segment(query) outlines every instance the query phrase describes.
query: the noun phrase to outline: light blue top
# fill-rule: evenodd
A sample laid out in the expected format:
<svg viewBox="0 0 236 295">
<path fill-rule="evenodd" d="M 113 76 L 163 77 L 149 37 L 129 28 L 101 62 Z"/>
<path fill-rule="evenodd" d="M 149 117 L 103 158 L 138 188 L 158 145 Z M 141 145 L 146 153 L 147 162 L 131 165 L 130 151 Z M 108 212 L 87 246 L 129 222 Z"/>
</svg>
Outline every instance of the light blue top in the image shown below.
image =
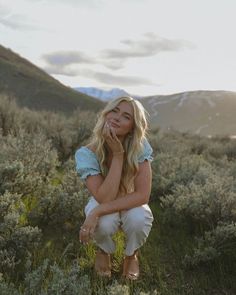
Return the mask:
<svg viewBox="0 0 236 295">
<path fill-rule="evenodd" d="M 99 163 L 96 154 L 88 148 L 84 146 L 83 146 L 77 150 L 75 154 L 76 168 L 76 169 L 79 174 L 81 179 L 85 180 L 89 175 L 97 175 L 101 173 L 101 171 Z M 146 138 L 143 142 L 143 149 L 142 153 L 138 156 L 138 162 L 141 163 L 146 160 L 151 161 L 153 160 L 152 154 L 153 150 Z"/>
</svg>

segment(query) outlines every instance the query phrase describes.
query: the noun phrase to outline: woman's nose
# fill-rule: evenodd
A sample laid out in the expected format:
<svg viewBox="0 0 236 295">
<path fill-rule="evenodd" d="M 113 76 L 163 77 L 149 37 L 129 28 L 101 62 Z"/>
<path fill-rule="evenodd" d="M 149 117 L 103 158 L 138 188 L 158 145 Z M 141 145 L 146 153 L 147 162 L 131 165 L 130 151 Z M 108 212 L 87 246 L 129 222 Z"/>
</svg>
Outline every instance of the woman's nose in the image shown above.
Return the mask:
<svg viewBox="0 0 236 295">
<path fill-rule="evenodd" d="M 120 114 L 119 113 L 115 113 L 115 115 L 114 119 L 118 121 L 120 120 Z"/>
</svg>

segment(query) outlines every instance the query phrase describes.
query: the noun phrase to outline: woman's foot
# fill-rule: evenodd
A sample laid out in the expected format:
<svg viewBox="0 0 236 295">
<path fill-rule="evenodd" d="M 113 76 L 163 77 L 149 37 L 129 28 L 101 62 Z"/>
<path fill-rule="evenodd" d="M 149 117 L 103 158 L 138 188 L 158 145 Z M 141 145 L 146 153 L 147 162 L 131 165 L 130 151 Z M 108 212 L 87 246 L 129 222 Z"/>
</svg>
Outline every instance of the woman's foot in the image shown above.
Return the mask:
<svg viewBox="0 0 236 295">
<path fill-rule="evenodd" d="M 136 252 L 131 256 L 127 256 L 124 258 L 123 267 L 123 272 L 122 276 L 127 279 L 133 280 L 137 280 L 139 276 L 139 260 L 138 262 L 137 252 Z"/>
<path fill-rule="evenodd" d="M 110 254 L 108 254 L 105 252 L 101 250 L 98 250 L 96 254 L 95 263 L 95 270 L 98 275 L 104 277 L 111 277 L 111 267 Z"/>
</svg>

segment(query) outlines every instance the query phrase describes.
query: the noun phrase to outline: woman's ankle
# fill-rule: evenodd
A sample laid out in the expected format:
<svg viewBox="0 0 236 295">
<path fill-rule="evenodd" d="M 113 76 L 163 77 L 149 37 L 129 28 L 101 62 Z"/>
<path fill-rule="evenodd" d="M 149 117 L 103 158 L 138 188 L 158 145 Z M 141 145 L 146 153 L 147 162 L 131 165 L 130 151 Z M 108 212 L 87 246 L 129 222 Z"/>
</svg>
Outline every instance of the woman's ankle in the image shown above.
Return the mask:
<svg viewBox="0 0 236 295">
<path fill-rule="evenodd" d="M 129 258 L 133 258 L 137 256 L 138 254 L 138 250 L 135 250 L 133 254 L 131 255 L 125 255 L 125 259 L 127 256 L 127 260 Z"/>
<path fill-rule="evenodd" d="M 105 255 L 111 255 L 103 250 L 104 249 L 99 248 L 98 247 L 97 252 L 98 252 Z"/>
</svg>

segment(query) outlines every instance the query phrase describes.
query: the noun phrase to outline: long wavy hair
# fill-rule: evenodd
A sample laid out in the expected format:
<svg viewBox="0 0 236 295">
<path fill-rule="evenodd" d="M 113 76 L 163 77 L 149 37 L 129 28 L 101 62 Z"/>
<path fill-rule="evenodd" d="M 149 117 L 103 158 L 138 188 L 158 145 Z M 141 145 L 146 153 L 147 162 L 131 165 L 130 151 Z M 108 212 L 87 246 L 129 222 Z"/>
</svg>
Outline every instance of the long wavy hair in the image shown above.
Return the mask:
<svg viewBox="0 0 236 295">
<path fill-rule="evenodd" d="M 97 156 L 100 165 L 101 171 L 103 176 L 106 176 L 108 172 L 108 168 L 106 163 L 108 152 L 103 135 L 103 128 L 106 121 L 106 115 L 116 107 L 120 102 L 125 101 L 131 104 L 133 108 L 134 114 L 134 123 L 133 130 L 132 134 L 126 136 L 123 143 L 124 152 L 124 161 L 119 189 L 119 192 L 124 193 L 128 193 L 134 191 L 134 179 L 137 174 L 138 170 L 138 156 L 141 152 L 143 147 L 142 143 L 146 136 L 147 128 L 147 124 L 146 111 L 140 102 L 136 100 L 131 97 L 121 97 L 109 102 L 104 109 L 98 116 L 98 120 L 94 128 L 92 136 L 91 143 L 95 148 L 95 152 Z"/>
</svg>

